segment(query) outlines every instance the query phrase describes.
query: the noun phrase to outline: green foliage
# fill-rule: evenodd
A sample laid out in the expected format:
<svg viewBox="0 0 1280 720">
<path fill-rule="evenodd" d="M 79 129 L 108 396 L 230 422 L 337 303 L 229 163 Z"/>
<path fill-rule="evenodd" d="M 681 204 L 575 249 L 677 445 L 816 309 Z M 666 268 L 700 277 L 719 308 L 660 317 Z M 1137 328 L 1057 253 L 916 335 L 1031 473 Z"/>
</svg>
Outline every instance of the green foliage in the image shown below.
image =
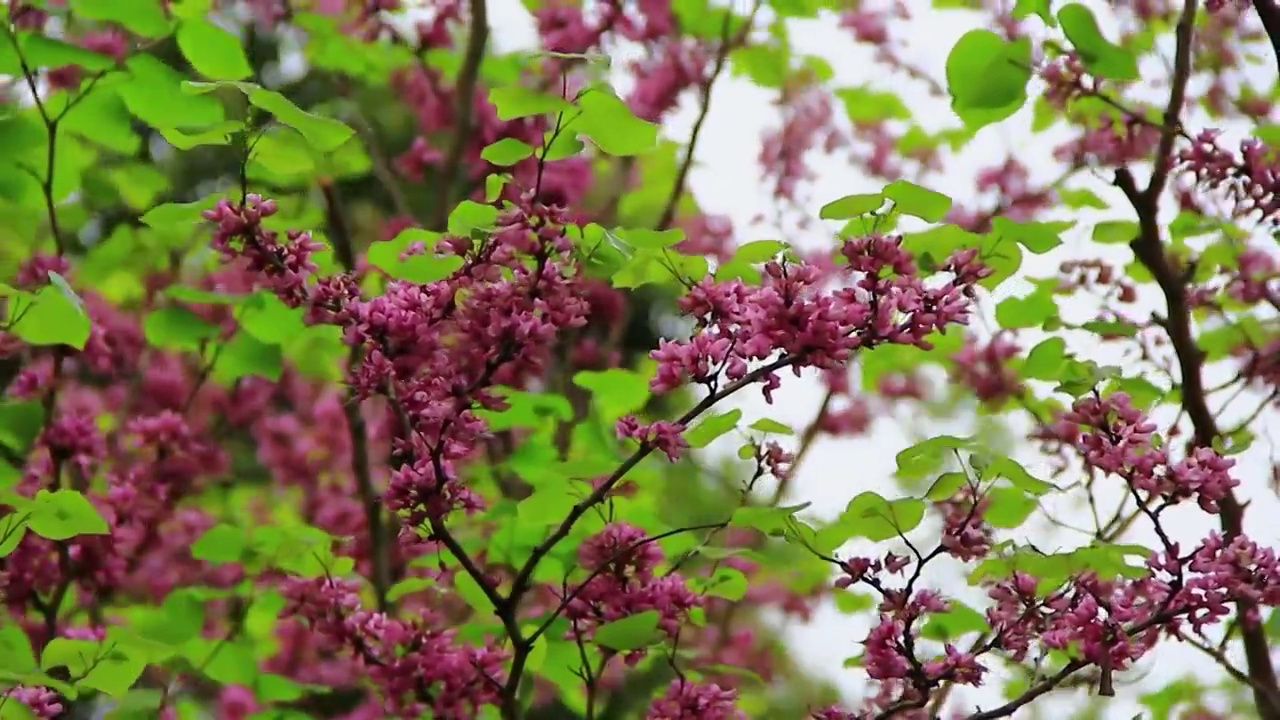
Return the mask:
<svg viewBox="0 0 1280 720">
<path fill-rule="evenodd" d="M 1070 3 L 1059 10 L 1057 17 L 1064 32 L 1087 69 L 1098 76 L 1115 80 L 1136 80 L 1139 76 L 1137 63 L 1133 54 L 1107 40 L 1101 33 L 1096 19 L 1089 8 L 1079 3 Z"/>
<path fill-rule="evenodd" d="M 1010 43 L 991 31 L 974 30 L 965 34 L 953 47 L 947 59 L 946 69 L 947 85 L 952 99 L 951 108 L 968 127 L 975 129 L 1008 118 L 1026 102 L 1026 87 L 1031 77 L 1030 62 L 1030 44 L 1024 39 Z"/>
</svg>

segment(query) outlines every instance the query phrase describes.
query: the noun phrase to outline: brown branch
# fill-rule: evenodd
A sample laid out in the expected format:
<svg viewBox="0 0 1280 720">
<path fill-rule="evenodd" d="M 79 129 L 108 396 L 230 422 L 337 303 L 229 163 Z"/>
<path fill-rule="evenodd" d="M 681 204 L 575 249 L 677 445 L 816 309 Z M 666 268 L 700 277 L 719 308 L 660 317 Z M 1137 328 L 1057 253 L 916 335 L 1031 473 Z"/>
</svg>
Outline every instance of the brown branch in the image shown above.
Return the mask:
<svg viewBox="0 0 1280 720">
<path fill-rule="evenodd" d="M 383 520 L 382 501 L 373 483 L 368 448 L 368 432 L 358 401 L 353 392 L 349 392 L 343 405 L 351 446 L 351 468 L 364 511 L 370 547 L 369 554 L 372 567 L 371 582 L 379 611 L 385 612 L 389 609 L 388 594 L 391 583 L 391 577 L 386 529 Z M 346 271 L 354 273 L 356 265 L 355 250 L 336 187 L 329 183 L 325 183 L 320 186 L 325 200 L 326 223 L 336 258 Z M 347 372 L 351 373 L 361 361 L 360 347 L 354 344 L 348 357 Z"/>
<path fill-rule="evenodd" d="M 1280 8 L 1274 0 L 1253 0 L 1253 6 L 1258 15 L 1269 38 L 1279 67 L 1280 65 Z"/>
<path fill-rule="evenodd" d="M 734 14 L 727 10 L 722 27 L 720 48 L 717 53 L 712 71 L 703 81 L 700 88 L 700 111 L 694 123 L 684 157 L 678 171 L 669 197 L 656 228 L 660 230 L 669 229 L 674 221 L 694 159 L 695 149 L 709 111 L 712 90 L 726 64 L 728 55 L 732 49 L 742 44 L 753 25 L 754 18 L 761 6 L 763 0 L 755 0 L 751 11 L 739 33 L 731 39 L 729 33 Z"/>
<path fill-rule="evenodd" d="M 1129 244 L 1136 258 L 1152 275 L 1166 301 L 1166 316 L 1162 322 L 1175 353 L 1181 377 L 1181 405 L 1194 427 L 1192 446 L 1211 447 L 1221 434 L 1207 400 L 1207 393 L 1202 373 L 1205 358 L 1194 337 L 1190 303 L 1186 291 L 1184 273 L 1171 262 L 1165 251 L 1159 224 L 1159 199 L 1167 180 L 1173 135 L 1168 126 L 1175 125 L 1185 98 L 1185 90 L 1190 71 L 1190 45 L 1197 0 L 1186 0 L 1178 25 L 1176 62 L 1170 100 L 1165 116 L 1166 129 L 1162 137 L 1150 184 L 1141 192 L 1128 168 L 1117 169 L 1114 182 L 1129 200 L 1138 215 L 1139 235 Z M 1262 720 L 1280 720 L 1280 705 L 1275 702 L 1280 693 L 1265 631 L 1260 625 L 1244 623 L 1241 630 L 1249 674 L 1253 684 L 1255 704 Z M 1220 521 L 1227 543 L 1243 533 L 1243 504 L 1230 490 L 1220 503 Z M 1242 599 L 1238 604 L 1240 616 L 1248 616 L 1256 612 L 1256 604 Z"/>
<path fill-rule="evenodd" d="M 470 139 L 473 116 L 474 95 L 489 33 L 489 27 L 486 0 L 470 0 L 470 30 L 456 89 L 456 103 L 453 138 L 441 170 L 438 202 L 432 228 L 439 229 L 446 225 L 454 195 L 453 189 L 456 183 L 464 150 Z"/>
</svg>

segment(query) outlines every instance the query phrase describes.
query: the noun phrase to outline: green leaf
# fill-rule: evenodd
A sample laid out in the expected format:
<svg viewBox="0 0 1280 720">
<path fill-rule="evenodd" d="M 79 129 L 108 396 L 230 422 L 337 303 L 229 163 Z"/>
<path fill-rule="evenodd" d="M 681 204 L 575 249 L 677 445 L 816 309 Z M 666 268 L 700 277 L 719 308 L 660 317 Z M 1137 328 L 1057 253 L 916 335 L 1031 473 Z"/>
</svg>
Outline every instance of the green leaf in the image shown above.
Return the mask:
<svg viewBox="0 0 1280 720">
<path fill-rule="evenodd" d="M 1067 359 L 1065 340 L 1059 337 L 1053 337 L 1042 342 L 1032 349 L 1022 367 L 1021 371 L 1023 376 L 1031 379 L 1046 380 L 1056 380 Z"/>
<path fill-rule="evenodd" d="M 160 38 L 169 33 L 170 25 L 159 0 L 70 0 L 69 7 L 76 16 L 101 21 L 116 23 L 135 34 L 150 38 Z"/>
<path fill-rule="evenodd" d="M 939 467 L 944 459 L 953 456 L 954 451 L 972 448 L 974 442 L 970 439 L 944 435 L 923 441 L 901 451 L 896 455 L 897 472 L 904 477 L 913 478 L 931 474 Z"/>
<path fill-rule="evenodd" d="M 796 505 L 775 507 L 759 506 L 743 506 L 734 511 L 729 524 L 738 527 L 749 527 L 768 534 L 778 532 L 787 528 L 790 522 L 794 522 L 794 515 L 810 506 L 810 502 Z"/>
<path fill-rule="evenodd" d="M 113 57 L 97 52 L 41 34 L 26 35 L 22 43 L 25 60 L 31 67 L 48 68 L 69 65 L 76 65 L 91 71 L 104 71 L 116 66 L 116 61 Z"/>
<path fill-rule="evenodd" d="M 593 640 L 600 645 L 621 652 L 633 651 L 650 645 L 658 641 L 658 625 L 661 615 L 655 610 L 645 610 L 645 611 L 599 626 L 593 634 Z"/>
<path fill-rule="evenodd" d="M 879 193 L 872 194 L 854 194 L 845 196 L 824 205 L 820 210 L 820 219 L 846 220 L 864 216 L 877 210 L 884 204 L 885 196 Z"/>
<path fill-rule="evenodd" d="M 948 472 L 939 476 L 937 480 L 932 484 L 926 494 L 926 499 L 936 502 L 945 502 L 955 497 L 958 492 L 969 484 L 968 478 L 964 472 Z"/>
<path fill-rule="evenodd" d="M 742 599 L 748 590 L 748 580 L 741 570 L 723 566 L 718 568 L 713 576 L 709 579 L 705 590 L 706 594 L 727 599 L 733 601 L 738 601 Z"/>
<path fill-rule="evenodd" d="M 224 108 L 216 97 L 188 95 L 181 89 L 184 76 L 151 54 L 143 53 L 132 56 L 125 64 L 128 80 L 116 87 L 129 112 L 144 122 L 156 128 L 184 128 L 189 132 L 215 125 L 225 120 Z"/>
<path fill-rule="evenodd" d="M 19 673 L 25 673 L 35 671 L 39 669 L 29 638 L 19 624 L 15 622 L 8 622 L 0 625 L 0 671 Z"/>
<path fill-rule="evenodd" d="M 1095 193 L 1087 189 L 1058 188 L 1057 194 L 1062 203 L 1066 206 L 1073 209 L 1089 208 L 1102 209 L 1108 209 L 1109 205 Z"/>
<path fill-rule="evenodd" d="M 291 127 L 303 136 L 311 147 L 323 153 L 333 152 L 353 138 L 354 130 L 345 124 L 335 119 L 309 113 L 299 108 L 281 93 L 254 86 L 248 89 L 247 96 L 251 104 L 272 114 L 278 122 Z"/>
<path fill-rule="evenodd" d="M 241 559 L 248 544 L 248 539 L 240 529 L 224 524 L 219 524 L 206 531 L 191 547 L 191 553 L 193 558 L 217 564 L 236 562 Z"/>
<path fill-rule="evenodd" d="M 1067 221 L 1047 222 L 1015 222 L 1003 217 L 996 217 L 993 221 L 993 230 L 1000 235 L 1012 239 L 1034 254 L 1043 254 L 1063 244 L 1059 234 L 1073 227 L 1076 223 Z"/>
<path fill-rule="evenodd" d="M 1037 290 L 1024 298 L 1010 297 L 997 304 L 996 311 L 996 319 L 1001 328 L 1012 329 L 1038 327 L 1051 318 L 1058 317 L 1058 308 L 1050 290 L 1046 287 Z"/>
<path fill-rule="evenodd" d="M 984 615 L 976 610 L 958 601 L 950 600 L 948 609 L 944 612 L 928 614 L 928 619 L 921 629 L 921 635 L 927 639 L 943 642 L 950 642 L 966 634 L 985 632 L 990 629 Z"/>
<path fill-rule="evenodd" d="M 984 496 L 988 502 L 986 509 L 983 514 L 983 520 L 994 527 L 999 528 L 1014 528 L 1020 526 L 1038 506 L 1038 501 L 1033 497 L 1029 497 L 1019 489 L 1013 488 L 996 487 L 987 491 Z"/>
<path fill-rule="evenodd" d="M 1102 244 L 1126 244 L 1138 237 L 1140 230 L 1137 223 L 1132 221 L 1105 221 L 1097 224 L 1094 229 L 1092 237 L 1093 241 Z"/>
<path fill-rule="evenodd" d="M 28 526 L 32 532 L 51 540 L 64 540 L 83 535 L 106 535 L 110 533 L 108 525 L 88 499 L 82 493 L 68 489 L 62 489 L 51 492 L 42 490 L 37 495 L 31 506 L 31 515 L 28 521 Z"/>
<path fill-rule="evenodd" d="M 656 146 L 659 126 L 636 117 L 622 100 L 610 90 L 603 88 L 596 88 L 584 93 L 578 101 L 581 113 L 577 118 L 573 127 L 582 134 L 587 136 L 601 151 L 614 156 L 633 156 L 652 150 Z"/>
<path fill-rule="evenodd" d="M 228 341 L 215 347 L 213 351 L 215 359 L 211 371 L 213 378 L 228 387 L 241 378 L 253 376 L 264 378 L 273 382 L 278 381 L 283 372 L 283 352 L 280 345 L 266 343 L 246 333 L 237 333 Z"/>
<path fill-rule="evenodd" d="M 169 593 L 159 608 L 149 609 L 143 617 L 138 628 L 140 636 L 147 640 L 165 645 L 180 645 L 200 635 L 205 621 L 205 604 L 195 593 L 185 589 L 179 588 Z"/>
<path fill-rule="evenodd" d="M 493 227 L 497 221 L 499 211 L 496 207 L 469 200 L 463 200 L 452 210 L 448 219 L 448 232 L 455 235 L 469 236 L 472 230 L 487 230 Z"/>
<path fill-rule="evenodd" d="M 481 153 L 482 159 L 494 165 L 501 166 L 510 166 L 531 156 L 534 151 L 533 147 L 515 138 L 504 138 L 485 147 Z"/>
<path fill-rule="evenodd" d="M 91 323 L 81 300 L 63 284 L 51 284 L 42 287 L 33 294 L 19 291 L 10 291 L 0 285 L 0 297 L 7 297 L 7 330 L 29 344 L 41 346 L 68 345 L 79 350 L 83 349 L 91 331 Z"/>
<path fill-rule="evenodd" d="M 619 368 L 614 368 L 602 371 L 580 371 L 573 376 L 573 384 L 593 392 L 593 402 L 605 421 L 611 423 L 623 416 L 641 410 L 647 403 L 650 397 L 649 379 L 642 373 Z"/>
<path fill-rule="evenodd" d="M 833 551 L 849 539 L 855 537 L 861 537 L 878 542 L 899 537 L 914 529 L 922 522 L 927 505 L 923 500 L 915 498 L 904 498 L 890 501 L 876 493 L 867 491 L 860 494 L 851 500 L 842 514 L 830 525 L 819 531 L 818 549 L 825 552 Z"/>
<path fill-rule="evenodd" d="M 1012 17 L 1017 20 L 1023 19 L 1032 14 L 1039 16 L 1049 27 L 1056 28 L 1058 24 L 1052 13 L 1050 0 L 1016 0 L 1012 13 Z"/>
<path fill-rule="evenodd" d="M 242 80 L 252 76 L 253 70 L 248 61 L 239 38 L 226 30 L 202 18 L 189 18 L 182 21 L 176 34 L 177 43 L 183 55 L 197 72 L 206 77 L 218 80 Z"/>
<path fill-rule="evenodd" d="M 435 282 L 450 276 L 463 266 L 465 259 L 456 255 L 437 255 L 431 252 L 440 236 L 436 233 L 411 227 L 403 231 L 392 241 L 374 243 L 369 249 L 366 256 L 369 263 L 385 272 L 392 278 L 425 284 Z M 407 247 L 416 242 L 421 242 L 428 250 L 428 254 L 411 255 L 402 260 L 398 257 Z"/>
<path fill-rule="evenodd" d="M 759 240 L 746 243 L 738 247 L 729 262 L 738 262 L 750 264 L 762 263 L 772 259 L 789 247 L 786 243 L 775 240 Z"/>
<path fill-rule="evenodd" d="M 905 180 L 896 180 L 884 189 L 883 196 L 895 203 L 895 209 L 899 212 L 919 218 L 931 223 L 940 221 L 951 208 L 952 200 L 947 196 L 920 186 Z"/>
<path fill-rule="evenodd" d="M 565 112 L 574 108 L 569 102 L 560 97 L 538 92 L 521 85 L 492 88 L 489 93 L 489 102 L 495 106 L 499 120 L 506 121 L 537 115 Z"/>
<path fill-rule="evenodd" d="M 149 344 L 157 348 L 196 351 L 200 349 L 203 343 L 216 337 L 219 332 L 218 326 L 206 322 L 192 312 L 182 307 L 163 307 L 148 314 L 143 323 L 144 336 Z"/>
<path fill-rule="evenodd" d="M 659 250 L 672 247 L 685 240 L 685 233 L 679 227 L 667 230 L 637 229 L 618 229 L 615 234 L 633 248 L 647 250 Z"/>
<path fill-rule="evenodd" d="M 843 103 L 848 117 L 852 123 L 866 123 L 890 120 L 906 120 L 912 117 L 910 110 L 898 95 L 864 86 L 836 89 L 834 93 Z"/>
<path fill-rule="evenodd" d="M 985 30 L 973 30 L 962 36 L 947 57 L 946 74 L 953 110 L 971 130 L 1008 118 L 1021 107 L 1026 99 L 1026 87 L 1031 77 L 1031 63 L 1030 42 L 1023 38 L 1011 43 L 995 33 Z"/>
<path fill-rule="evenodd" d="M 750 426 L 751 429 L 766 433 L 771 433 L 785 435 L 793 435 L 794 431 L 791 427 L 781 422 L 767 418 L 763 418 L 753 422 Z"/>
<path fill-rule="evenodd" d="M 45 413 L 40 400 L 24 401 L 11 400 L 0 402 L 0 443 L 21 457 L 26 457 L 42 429 L 45 419 Z"/>
<path fill-rule="evenodd" d="M 502 396 L 508 408 L 498 411 L 480 410 L 476 411 L 486 421 L 491 431 L 500 431 L 518 427 L 536 428 L 573 419 L 573 410 L 569 402 L 564 396 L 550 393 L 539 393 L 508 390 Z"/>
<path fill-rule="evenodd" d="M 741 409 L 736 408 L 726 412 L 706 417 L 703 421 L 684 432 L 684 437 L 691 447 L 698 448 L 705 447 L 718 438 L 734 429 L 743 414 Z"/>
<path fill-rule="evenodd" d="M 1064 32 L 1076 50 L 1083 64 L 1092 74 L 1115 80 L 1135 80 L 1140 77 L 1136 58 L 1132 53 L 1110 42 L 1102 35 L 1092 11 L 1083 4 L 1071 3 L 1061 9 L 1057 15 Z"/>
</svg>

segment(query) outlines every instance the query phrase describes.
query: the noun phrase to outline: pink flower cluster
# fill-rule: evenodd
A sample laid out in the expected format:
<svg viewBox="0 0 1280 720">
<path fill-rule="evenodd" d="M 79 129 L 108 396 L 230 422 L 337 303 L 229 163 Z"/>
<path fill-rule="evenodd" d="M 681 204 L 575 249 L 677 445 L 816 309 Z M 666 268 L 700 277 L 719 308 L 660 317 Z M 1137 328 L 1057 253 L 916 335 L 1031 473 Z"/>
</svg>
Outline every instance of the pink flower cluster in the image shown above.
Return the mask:
<svg viewBox="0 0 1280 720">
<path fill-rule="evenodd" d="M 969 337 L 960 351 L 952 357 L 954 364 L 951 370 L 952 378 L 972 389 L 980 401 L 991 404 L 996 404 L 1022 393 L 1022 385 L 1016 370 L 1009 365 L 1008 361 L 1017 356 L 1021 349 L 1008 335 L 1003 333 L 995 336 L 983 347 L 976 338 Z"/>
<path fill-rule="evenodd" d="M 1206 512 L 1217 512 L 1219 501 L 1239 483 L 1228 473 L 1236 462 L 1209 448 L 1196 448 L 1181 460 L 1171 460 L 1166 447 L 1157 447 L 1153 440 L 1156 427 L 1141 410 L 1133 406 L 1127 393 L 1118 392 L 1103 396 L 1087 396 L 1079 399 L 1054 427 L 1058 436 L 1075 444 L 1082 453 L 1087 466 L 1125 478 L 1133 489 L 1172 503 L 1193 497 Z"/>
<path fill-rule="evenodd" d="M 715 391 L 722 379 L 737 383 L 749 377 L 751 363 L 770 363 L 753 374 L 751 379 L 762 381 L 767 400 L 781 383 L 774 370 L 789 365 L 798 374 L 801 368 L 834 369 L 847 360 L 854 350 L 888 342 L 928 346 L 927 335 L 952 323 L 967 323 L 971 286 L 990 272 L 977 263 L 975 249 L 956 251 L 941 269 L 954 277 L 941 285 L 926 285 L 911 255 L 901 247 L 901 239 L 872 236 L 845 242 L 842 251 L 848 265 L 843 271 L 853 285 L 830 291 L 823 289 L 824 274 L 812 264 L 771 261 L 765 265 L 763 283 L 754 287 L 737 280 L 721 282 L 706 278 L 698 282 L 679 301 L 682 312 L 696 319 L 698 331 L 687 341 L 663 341 L 650 355 L 659 365 L 651 386 L 657 392 L 671 391 L 688 380 Z"/>
<path fill-rule="evenodd" d="M 668 636 L 675 637 L 687 619 L 689 611 L 702 604 L 702 599 L 689 588 L 684 578 L 678 572 L 655 573 L 665 558 L 662 551 L 641 528 L 626 523 L 614 522 L 584 541 L 577 552 L 581 566 L 590 572 L 590 578 L 570 590 L 564 614 L 575 626 L 570 635 L 588 635 L 596 626 L 653 609 L 659 614 L 659 628 Z M 628 658 L 635 661 L 643 656 L 643 651 L 634 651 Z"/>
<path fill-rule="evenodd" d="M 275 201 L 250 192 L 242 203 L 234 204 L 225 199 L 219 200 L 215 207 L 202 213 L 202 217 L 216 224 L 211 245 L 228 261 L 243 260 L 249 273 L 260 274 L 266 281 L 265 285 L 273 291 L 290 307 L 300 307 L 308 298 L 306 279 L 318 269 L 311 256 L 324 246 L 310 238 L 309 232 L 288 231 L 286 243 L 279 242 L 278 233 L 263 228 L 262 220 L 275 214 L 279 210 Z"/>
<path fill-rule="evenodd" d="M 1242 216 L 1258 212 L 1263 220 L 1275 222 L 1280 211 L 1280 168 L 1275 151 L 1256 139 L 1250 138 L 1240 142 L 1240 156 L 1236 155 L 1218 145 L 1220 130 L 1204 130 L 1198 134 L 1191 145 L 1180 150 L 1177 155 L 1177 166 L 1179 170 L 1192 174 L 1199 185 L 1208 189 L 1223 191 L 1234 204 L 1238 214 Z"/>
<path fill-rule="evenodd" d="M 731 689 L 725 689 L 714 683 L 699 684 L 680 678 L 671 683 L 664 694 L 652 702 L 644 716 L 645 720 L 746 720 L 747 716 L 736 708 L 737 692 Z"/>
<path fill-rule="evenodd" d="M 414 621 L 404 621 L 362 608 L 355 584 L 328 578 L 311 579 L 287 578 L 281 587 L 288 604 L 282 613 L 301 619 L 334 648 L 351 651 L 383 695 L 386 712 L 396 718 L 420 718 L 425 711 L 445 720 L 469 720 L 477 716 L 482 706 L 498 704 L 506 654 L 495 646 L 477 647 L 460 643 L 452 630 L 434 629 L 429 626 L 443 621 L 431 612 Z"/>
</svg>

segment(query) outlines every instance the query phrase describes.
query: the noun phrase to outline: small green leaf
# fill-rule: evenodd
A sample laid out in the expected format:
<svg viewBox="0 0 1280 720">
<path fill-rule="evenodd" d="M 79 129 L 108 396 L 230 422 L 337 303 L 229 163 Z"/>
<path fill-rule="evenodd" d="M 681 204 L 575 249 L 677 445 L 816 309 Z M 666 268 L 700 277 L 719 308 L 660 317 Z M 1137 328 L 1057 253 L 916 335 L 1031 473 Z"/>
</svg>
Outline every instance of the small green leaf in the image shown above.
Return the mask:
<svg viewBox="0 0 1280 720">
<path fill-rule="evenodd" d="M 1030 42 L 1024 38 L 1011 42 L 988 30 L 972 30 L 961 37 L 947 57 L 946 74 L 953 110 L 971 130 L 1008 118 L 1023 105 L 1026 99 L 1026 87 L 1031 77 L 1031 61 Z"/>
<path fill-rule="evenodd" d="M 698 448 L 705 447 L 718 438 L 734 429 L 742 416 L 742 410 L 736 408 L 729 411 L 708 417 L 693 427 L 684 432 L 684 437 L 691 447 Z"/>
<path fill-rule="evenodd" d="M 32 505 L 28 526 L 32 532 L 51 540 L 64 540 L 82 535 L 107 535 L 111 530 L 96 509 L 82 493 L 68 489 L 53 491 L 40 491 Z"/>
<path fill-rule="evenodd" d="M 1049 28 L 1056 28 L 1058 23 L 1052 13 L 1050 0 L 1016 0 L 1012 13 L 1012 17 L 1017 20 L 1021 20 L 1032 14 L 1039 16 Z"/>
<path fill-rule="evenodd" d="M 572 105 L 563 98 L 539 92 L 521 85 L 513 85 L 491 89 L 489 93 L 489 102 L 495 106 L 499 121 L 507 121 L 530 116 L 564 112 L 573 109 Z"/>
<path fill-rule="evenodd" d="M 468 236 L 472 230 L 487 230 L 492 228 L 497 221 L 499 211 L 496 207 L 469 200 L 463 200 L 451 212 L 448 219 L 448 232 L 455 235 Z"/>
<path fill-rule="evenodd" d="M 485 147 L 481 153 L 482 159 L 494 165 L 501 166 L 510 166 L 531 156 L 534 151 L 533 147 L 515 138 L 504 138 Z"/>
<path fill-rule="evenodd" d="M 810 506 L 810 502 L 796 505 L 776 507 L 758 506 L 744 506 L 737 509 L 733 514 L 730 521 L 731 526 L 753 528 L 768 534 L 780 531 L 786 528 L 789 522 L 794 521 L 794 515 Z"/>
<path fill-rule="evenodd" d="M 750 428 L 761 432 L 785 435 L 793 435 L 794 431 L 791 427 L 781 422 L 767 418 L 763 418 L 751 423 Z"/>
<path fill-rule="evenodd" d="M 9 400 L 0 403 L 0 443 L 21 457 L 25 458 L 42 429 L 45 419 L 45 413 L 40 400 L 24 401 Z"/>
<path fill-rule="evenodd" d="M 206 77 L 218 80 L 242 80 L 252 76 L 253 70 L 248 61 L 239 38 L 222 28 L 202 18 L 188 18 L 180 23 L 176 36 L 177 43 L 183 55 L 197 72 Z"/>
<path fill-rule="evenodd" d="M 904 477 L 922 477 L 935 471 L 941 464 L 944 459 L 953 456 L 954 451 L 971 448 L 974 442 L 970 439 L 944 435 L 929 439 L 902 450 L 896 455 L 897 472 Z"/>
<path fill-rule="evenodd" d="M 1071 42 L 1085 67 L 1094 74 L 1114 80 L 1135 80 L 1139 78 L 1139 70 L 1135 56 L 1130 52 L 1110 42 L 1102 35 L 1093 12 L 1087 7 L 1079 3 L 1070 3 L 1058 12 L 1058 19 L 1067 37 Z"/>
<path fill-rule="evenodd" d="M 921 635 L 927 639 L 943 642 L 950 642 L 966 634 L 985 632 L 990 629 L 984 615 L 971 607 L 954 600 L 950 600 L 948 610 L 938 613 L 929 613 L 927 621 L 921 629 Z"/>
<path fill-rule="evenodd" d="M 138 35 L 150 38 L 164 37 L 169 32 L 170 24 L 161 6 L 160 0 L 70 0 L 69 7 L 76 16 L 100 21 L 113 22 Z"/>
<path fill-rule="evenodd" d="M 682 229 L 675 228 L 666 230 L 638 229 L 621 229 L 616 232 L 617 236 L 636 249 L 659 250 L 672 247 L 685 240 L 685 235 Z"/>
<path fill-rule="evenodd" d="M 229 340 L 215 347 L 212 352 L 215 359 L 211 372 L 214 379 L 228 387 L 242 378 L 253 376 L 264 378 L 273 382 L 278 381 L 283 372 L 283 352 L 280 345 L 266 343 L 247 333 L 238 333 Z"/>
<path fill-rule="evenodd" d="M 1067 221 L 1049 222 L 1015 222 L 1003 217 L 998 217 L 993 220 L 993 231 L 1014 240 L 1034 254 L 1044 254 L 1062 244 L 1061 233 L 1073 227 L 1076 223 Z"/>
<path fill-rule="evenodd" d="M 240 561 L 248 544 L 248 539 L 243 531 L 225 524 L 219 524 L 206 531 L 191 547 L 192 557 L 199 560 L 204 560 L 214 564 L 219 564 Z"/>
<path fill-rule="evenodd" d="M 885 196 L 879 193 L 872 194 L 856 194 L 848 195 L 828 203 L 821 208 L 819 214 L 821 219 L 838 220 L 846 220 L 864 216 L 877 210 L 884 204 Z"/>
<path fill-rule="evenodd" d="M 247 91 L 247 96 L 251 104 L 272 114 L 277 121 L 292 128 L 302 135 L 310 146 L 321 152 L 333 152 L 353 138 L 354 130 L 345 124 L 335 119 L 309 113 L 299 108 L 281 93 L 252 85 Z"/>
<path fill-rule="evenodd" d="M 1014 528 L 1020 526 L 1038 506 L 1037 500 L 1024 494 L 1020 489 L 1012 488 L 996 487 L 987 491 L 984 496 L 988 502 L 983 515 L 983 520 L 994 527 L 999 528 Z"/>
<path fill-rule="evenodd" d="M 1057 379 L 1061 369 L 1066 362 L 1066 341 L 1058 336 L 1043 341 L 1032 349 L 1022 367 L 1022 375 L 1030 379 L 1047 380 Z"/>
<path fill-rule="evenodd" d="M 583 93 L 578 102 L 581 112 L 572 127 L 587 137 L 605 153 L 616 156 L 631 156 L 647 152 L 656 146 L 659 126 L 636 117 L 622 100 L 606 88 L 597 88 Z"/>
<path fill-rule="evenodd" d="M 1136 222 L 1128 221 L 1105 221 L 1097 224 L 1094 229 L 1092 237 L 1093 241 L 1102 244 L 1128 244 L 1138 237 L 1140 230 Z"/>
<path fill-rule="evenodd" d="M 996 305 L 996 320 L 1003 329 L 1016 329 L 1038 327 L 1051 318 L 1057 317 L 1058 309 L 1052 294 L 1047 288 L 1042 288 L 1023 298 L 1009 297 Z"/>
<path fill-rule="evenodd" d="M 593 640 L 600 645 L 621 652 L 636 650 L 650 645 L 658 640 L 658 625 L 661 615 L 655 610 L 647 610 L 600 626 L 593 633 Z"/>
<path fill-rule="evenodd" d="M 939 222 L 951 208 L 952 200 L 947 196 L 920 186 L 905 180 L 896 180 L 884 189 L 883 196 L 895 203 L 895 210 L 904 214 L 914 216 L 929 222 Z"/>
<path fill-rule="evenodd" d="M 938 502 L 945 502 L 955 497 L 957 493 L 969 483 L 967 476 L 962 472 L 948 472 L 939 476 L 926 493 L 926 498 L 931 501 Z"/>
<path fill-rule="evenodd" d="M 636 412 L 643 408 L 650 398 L 649 379 L 643 374 L 635 371 L 618 368 L 614 368 L 602 371 L 580 371 L 573 376 L 574 384 L 592 392 L 594 405 L 607 422 L 613 422 L 624 415 Z"/>
<path fill-rule="evenodd" d="M 9 291 L 0 285 L 0 297 L 6 297 L 8 331 L 29 344 L 40 346 L 69 345 L 79 350 L 83 349 L 91 331 L 91 323 L 82 302 L 78 297 L 64 289 L 66 283 L 43 286 L 33 294 L 19 291 Z"/>
<path fill-rule="evenodd" d="M 148 343 L 154 347 L 166 349 L 195 351 L 200 349 L 203 343 L 217 336 L 219 330 L 218 326 L 206 322 L 190 311 L 180 307 L 163 307 L 148 314 L 143 323 L 144 335 Z"/>
<path fill-rule="evenodd" d="M 17 622 L 8 622 L 0 625 L 0 671 L 16 673 L 25 673 L 35 671 L 39 669 L 30 641 L 26 633 Z"/>
</svg>

